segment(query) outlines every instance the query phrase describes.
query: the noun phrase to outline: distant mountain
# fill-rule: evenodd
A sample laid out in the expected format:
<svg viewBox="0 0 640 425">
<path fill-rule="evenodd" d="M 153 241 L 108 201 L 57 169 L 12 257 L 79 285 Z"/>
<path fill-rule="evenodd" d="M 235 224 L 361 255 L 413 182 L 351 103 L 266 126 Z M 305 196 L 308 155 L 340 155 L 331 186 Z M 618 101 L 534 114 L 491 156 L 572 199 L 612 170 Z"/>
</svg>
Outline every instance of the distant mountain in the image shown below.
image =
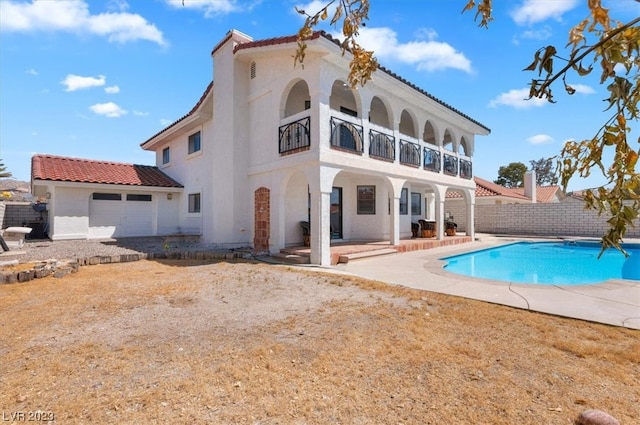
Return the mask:
<svg viewBox="0 0 640 425">
<path fill-rule="evenodd" d="M 27 200 L 32 200 L 32 197 L 30 193 L 31 188 L 30 186 L 30 182 L 28 182 L 12 179 L 0 179 L 0 192 L 9 192 L 11 195 L 11 197 L 2 199 L 18 201 Z"/>
<path fill-rule="evenodd" d="M 30 192 L 30 182 L 27 182 L 8 178 L 6 179 L 0 179 L 0 190 L 16 190 L 21 191 L 26 190 L 26 192 Z"/>
</svg>

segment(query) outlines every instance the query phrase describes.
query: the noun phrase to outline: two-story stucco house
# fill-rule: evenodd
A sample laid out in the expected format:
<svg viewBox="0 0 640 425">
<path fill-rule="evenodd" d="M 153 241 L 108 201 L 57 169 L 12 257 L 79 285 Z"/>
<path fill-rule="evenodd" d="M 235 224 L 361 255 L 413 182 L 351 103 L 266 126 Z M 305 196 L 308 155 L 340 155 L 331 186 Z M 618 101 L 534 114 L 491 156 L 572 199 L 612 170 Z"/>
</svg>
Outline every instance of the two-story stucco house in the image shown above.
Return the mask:
<svg viewBox="0 0 640 425">
<path fill-rule="evenodd" d="M 297 47 L 295 35 L 256 41 L 233 29 L 212 49 L 213 81 L 190 112 L 140 145 L 143 149 L 155 152 L 157 171 L 169 177 L 170 187 L 153 187 L 151 203 L 156 202 L 154 233 L 198 233 L 206 241 L 225 247 L 252 246 L 257 249 L 276 252 L 287 246 L 302 243 L 301 221 L 310 222 L 311 263 L 329 265 L 331 240 L 387 240 L 396 245 L 402 237 L 411 237 L 411 223 L 425 217 L 437 221 L 437 238 L 444 238 L 443 226 L 445 195 L 448 190 L 460 192 L 464 200 L 467 223 L 473 223 L 475 188 L 472 170 L 475 136 L 490 134 L 488 128 L 382 67 L 365 86 L 352 89 L 346 84 L 349 67 L 349 54 L 343 56 L 339 44 L 325 33 L 317 32 L 308 42 L 304 66 L 294 66 L 292 57 Z M 56 181 L 34 177 L 49 193 Z M 135 190 L 146 191 L 148 186 L 135 186 Z M 472 225 L 466 233 L 473 237 L 474 230 Z M 52 238 L 57 238 L 54 224 Z"/>
</svg>

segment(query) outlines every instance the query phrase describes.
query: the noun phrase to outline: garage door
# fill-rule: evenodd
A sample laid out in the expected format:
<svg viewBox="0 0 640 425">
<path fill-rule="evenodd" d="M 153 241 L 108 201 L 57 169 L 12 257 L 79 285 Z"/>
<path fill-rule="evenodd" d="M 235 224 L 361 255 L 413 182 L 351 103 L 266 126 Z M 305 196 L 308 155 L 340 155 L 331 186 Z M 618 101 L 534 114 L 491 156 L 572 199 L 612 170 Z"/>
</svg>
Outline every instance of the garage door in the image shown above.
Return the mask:
<svg viewBox="0 0 640 425">
<path fill-rule="evenodd" d="M 89 238 L 101 238 L 135 236 L 148 236 L 153 235 L 153 210 L 152 195 L 146 194 L 95 193 L 93 193 L 90 200 L 89 213 Z"/>
</svg>

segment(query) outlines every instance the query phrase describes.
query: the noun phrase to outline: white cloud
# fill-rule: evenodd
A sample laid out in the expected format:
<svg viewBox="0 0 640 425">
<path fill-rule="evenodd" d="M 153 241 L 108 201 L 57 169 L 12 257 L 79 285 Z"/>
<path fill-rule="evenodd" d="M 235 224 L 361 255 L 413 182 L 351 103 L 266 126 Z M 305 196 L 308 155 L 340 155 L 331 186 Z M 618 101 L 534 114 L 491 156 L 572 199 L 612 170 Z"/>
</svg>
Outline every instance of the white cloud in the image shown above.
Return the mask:
<svg viewBox="0 0 640 425">
<path fill-rule="evenodd" d="M 227 14 L 239 10 L 236 0 L 184 0 L 184 5 L 182 0 L 165 0 L 167 4 L 175 8 L 190 9 L 203 12 L 206 19 L 217 15 Z"/>
<path fill-rule="evenodd" d="M 448 43 L 436 41 L 437 33 L 433 30 L 424 28 L 418 32 L 420 37 L 427 37 L 427 39 L 420 39 L 401 44 L 397 38 L 397 34 L 393 29 L 386 27 L 372 28 L 366 27 L 360 29 L 358 41 L 365 49 L 375 51 L 376 58 L 403 63 L 415 66 L 418 70 L 430 72 L 440 71 L 448 69 L 456 69 L 472 74 L 472 68 L 470 60 Z M 340 34 L 334 32 L 333 37 L 342 38 Z"/>
<path fill-rule="evenodd" d="M 122 108 L 116 104 L 112 102 L 97 104 L 90 106 L 90 110 L 99 115 L 102 115 L 111 118 L 117 118 L 127 114 L 127 111 Z"/>
<path fill-rule="evenodd" d="M 554 142 L 554 140 L 551 136 L 544 134 L 540 134 L 527 138 L 527 142 L 534 145 L 549 144 Z"/>
<path fill-rule="evenodd" d="M 149 112 L 145 112 L 139 111 L 134 110 L 133 113 L 136 116 L 148 116 L 150 115 Z"/>
<path fill-rule="evenodd" d="M 168 119 L 161 119 L 160 122 L 160 124 L 163 128 L 168 126 L 174 122 Z"/>
<path fill-rule="evenodd" d="M 106 76 L 100 75 L 97 77 L 86 77 L 70 74 L 60 83 L 66 86 L 65 91 L 69 92 L 78 90 L 83 89 L 94 87 L 104 86 L 106 81 Z"/>
<path fill-rule="evenodd" d="M 12 32 L 63 31 L 72 33 L 83 34 L 87 33 L 106 37 L 111 42 L 125 42 L 139 40 L 146 40 L 162 45 L 166 45 L 162 32 L 140 15 L 123 12 L 111 12 L 92 15 L 89 10 L 88 4 L 84 1 L 56 1 L 34 0 L 30 3 L 18 2 L 11 0 L 1 0 L 0 5 L 0 30 Z M 126 3 L 120 2 L 118 7 L 122 10 L 127 7 Z"/>
<path fill-rule="evenodd" d="M 120 92 L 120 88 L 116 85 L 113 86 L 105 87 L 105 92 L 109 94 L 115 94 Z"/>
<path fill-rule="evenodd" d="M 519 25 L 530 25 L 550 19 L 561 20 L 563 14 L 568 11 L 574 8 L 579 4 L 579 0 L 525 0 L 522 4 L 511 11 L 511 18 Z"/>
<path fill-rule="evenodd" d="M 296 8 L 300 10 L 304 10 L 307 14 L 312 16 L 322 9 L 328 3 L 323 0 L 313 0 L 303 4 L 296 4 L 294 8 L 291 9 L 292 12 L 303 19 L 305 18 L 305 16 L 297 13 Z M 335 13 L 335 7 L 330 7 L 328 10 L 329 15 L 329 19 L 333 17 L 333 13 Z"/>
<path fill-rule="evenodd" d="M 591 87 L 586 85 L 580 84 L 568 84 L 577 92 L 575 93 L 586 94 L 594 94 L 596 91 Z"/>
<path fill-rule="evenodd" d="M 38 75 L 38 73 L 35 69 L 31 68 L 29 69 L 28 69 L 24 72 L 30 75 Z"/>
<path fill-rule="evenodd" d="M 535 107 L 540 107 L 548 103 L 547 99 L 534 98 L 528 99 L 530 90 L 527 87 L 522 89 L 514 89 L 499 95 L 489 102 L 489 107 L 496 107 L 500 105 L 510 106 L 519 109 L 525 109 Z"/>
</svg>

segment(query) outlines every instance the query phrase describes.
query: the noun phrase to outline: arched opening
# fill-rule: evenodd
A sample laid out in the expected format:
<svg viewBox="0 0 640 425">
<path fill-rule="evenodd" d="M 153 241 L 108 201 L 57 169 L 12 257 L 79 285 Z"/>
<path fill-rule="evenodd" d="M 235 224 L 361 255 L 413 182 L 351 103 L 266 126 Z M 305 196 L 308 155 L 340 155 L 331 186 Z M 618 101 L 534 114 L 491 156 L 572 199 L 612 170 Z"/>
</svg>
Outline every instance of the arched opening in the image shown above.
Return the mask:
<svg viewBox="0 0 640 425">
<path fill-rule="evenodd" d="M 330 108 L 355 117 L 359 116 L 357 102 L 352 89 L 344 81 L 336 80 L 333 84 L 330 99 Z"/>
<path fill-rule="evenodd" d="M 399 129 L 400 133 L 417 139 L 415 126 L 415 122 L 413 118 L 409 112 L 405 108 L 402 112 L 400 120 Z"/>
<path fill-rule="evenodd" d="M 472 156 L 471 148 L 469 144 L 469 143 L 464 136 L 462 136 L 460 142 L 460 150 L 462 154 L 469 157 Z"/>
<path fill-rule="evenodd" d="M 369 121 L 374 124 L 387 128 L 391 128 L 391 126 L 388 111 L 386 106 L 380 98 L 376 96 L 374 96 L 371 102 L 369 116 Z"/>
<path fill-rule="evenodd" d="M 424 128 L 423 135 L 423 140 L 427 143 L 435 145 L 439 144 L 437 142 L 436 132 L 435 129 L 430 121 L 426 121 Z"/>
<path fill-rule="evenodd" d="M 443 145 L 444 149 L 453 152 L 455 152 L 453 141 L 454 140 L 449 129 L 447 129 L 444 134 L 443 141 Z"/>
<path fill-rule="evenodd" d="M 309 88 L 305 80 L 300 80 L 293 85 L 287 95 L 284 111 L 284 118 L 291 116 L 310 108 L 310 99 Z"/>
</svg>

